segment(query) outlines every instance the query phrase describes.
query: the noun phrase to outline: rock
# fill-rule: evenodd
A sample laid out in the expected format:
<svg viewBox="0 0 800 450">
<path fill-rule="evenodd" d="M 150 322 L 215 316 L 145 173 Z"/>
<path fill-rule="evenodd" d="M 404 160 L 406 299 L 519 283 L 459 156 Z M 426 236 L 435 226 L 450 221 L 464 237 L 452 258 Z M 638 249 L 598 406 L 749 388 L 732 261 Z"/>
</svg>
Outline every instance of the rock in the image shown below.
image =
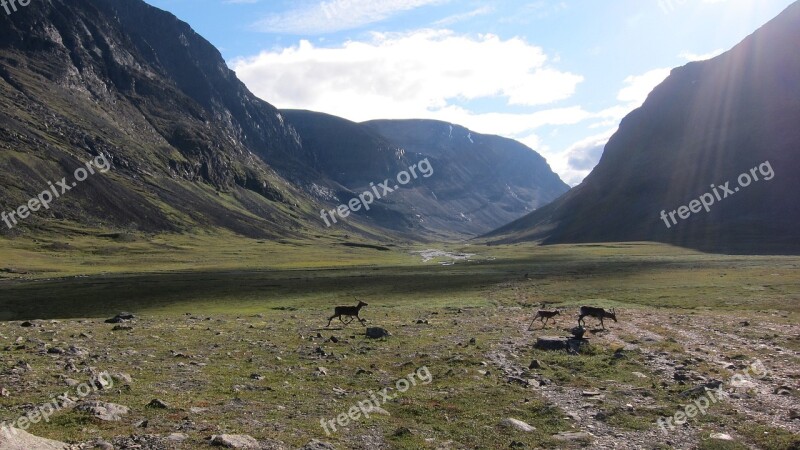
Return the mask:
<svg viewBox="0 0 800 450">
<path fill-rule="evenodd" d="M 99 401 L 87 401 L 80 404 L 74 409 L 91 414 L 95 418 L 102 421 L 118 421 L 122 420 L 122 416 L 127 415 L 130 411 L 128 407 L 112 403 L 107 403 Z"/>
<path fill-rule="evenodd" d="M 115 450 L 115 447 L 110 443 L 104 440 L 100 439 L 95 442 L 95 447 L 93 448 L 104 450 Z"/>
<path fill-rule="evenodd" d="M 366 329 L 366 337 L 376 339 L 391 336 L 391 334 L 386 330 L 382 328 L 378 327 L 370 327 Z"/>
<path fill-rule="evenodd" d="M 506 418 L 501 421 L 499 425 L 510 428 L 514 428 L 520 431 L 525 432 L 532 432 L 536 430 L 536 428 L 520 420 L 512 418 Z"/>
<path fill-rule="evenodd" d="M 122 372 L 116 372 L 112 374 L 111 373 L 112 378 L 123 382 L 129 384 L 133 383 L 133 378 L 129 374 Z"/>
<path fill-rule="evenodd" d="M 148 408 L 163 409 L 169 409 L 169 404 L 162 400 L 158 399 L 153 399 L 146 405 Z"/>
<path fill-rule="evenodd" d="M 256 439 L 248 435 L 232 435 L 225 434 L 221 435 L 214 435 L 211 439 L 211 445 L 220 446 L 228 448 L 253 449 L 260 449 L 260 444 Z"/>
<path fill-rule="evenodd" d="M 72 345 L 70 345 L 66 351 L 66 353 L 72 356 L 79 358 L 83 358 L 88 356 L 89 354 L 88 350 L 84 348 L 79 347 Z"/>
<path fill-rule="evenodd" d="M 23 430 L 16 428 L 10 428 L 0 431 L 0 450 L 61 450 L 69 448 L 67 444 L 57 441 L 38 437 L 30 434 Z"/>
<path fill-rule="evenodd" d="M 365 414 L 382 415 L 387 416 L 391 416 L 391 414 L 386 410 L 380 407 L 370 405 L 370 406 L 366 408 L 363 410 Z"/>
<path fill-rule="evenodd" d="M 790 410 L 789 415 L 789 420 L 800 420 L 800 410 L 792 409 L 794 410 Z"/>
<path fill-rule="evenodd" d="M 600 391 L 596 390 L 584 390 L 586 391 L 582 391 L 582 395 L 588 397 L 597 396 L 601 395 Z"/>
<path fill-rule="evenodd" d="M 0 388 L 0 397 L 8 397 L 10 396 L 10 392 L 5 388 Z"/>
<path fill-rule="evenodd" d="M 773 391 L 774 394 L 786 396 L 790 396 L 792 392 L 792 388 L 788 386 L 777 386 Z"/>
<path fill-rule="evenodd" d="M 188 439 L 189 435 L 182 433 L 170 433 L 172 434 L 168 435 L 166 439 L 171 442 L 178 443 L 180 443 Z"/>
<path fill-rule="evenodd" d="M 591 441 L 593 437 L 592 433 L 584 432 L 562 432 L 555 435 L 553 435 L 553 439 L 564 442 L 587 441 Z"/>
<path fill-rule="evenodd" d="M 30 327 L 34 327 L 36 326 L 33 322 L 29 321 L 25 321 L 20 324 L 21 327 L 29 328 Z"/>
<path fill-rule="evenodd" d="M 125 312 L 121 312 L 112 318 L 105 320 L 105 323 L 116 324 L 128 321 L 135 319 L 135 316 L 131 313 Z"/>
<path fill-rule="evenodd" d="M 64 354 L 65 352 L 64 350 L 58 347 L 51 347 L 47 349 L 47 353 L 50 354 Z"/>
<path fill-rule="evenodd" d="M 540 369 L 541 367 L 541 362 L 535 359 L 530 363 L 529 368 L 530 369 Z"/>
<path fill-rule="evenodd" d="M 475 339 L 474 337 L 470 339 L 469 344 L 470 345 L 476 345 L 476 337 Z"/>
<path fill-rule="evenodd" d="M 129 331 L 133 329 L 133 327 L 125 325 L 115 325 L 112 329 L 112 331 Z"/>
<path fill-rule="evenodd" d="M 735 440 L 729 435 L 724 433 L 713 433 L 710 435 L 710 439 L 713 439 L 727 441 L 731 441 Z"/>
<path fill-rule="evenodd" d="M 328 374 L 328 370 L 324 367 L 318 367 L 316 370 L 315 375 L 318 376 L 327 376 Z"/>
<path fill-rule="evenodd" d="M 580 326 L 573 328 L 570 331 L 574 338 L 577 339 L 583 339 L 584 333 L 585 335 L 586 330 L 584 327 Z"/>
<path fill-rule="evenodd" d="M 690 379 L 688 375 L 684 372 L 680 371 L 676 371 L 673 375 L 673 379 L 676 381 L 689 381 Z"/>
<path fill-rule="evenodd" d="M 335 448 L 332 444 L 314 439 L 299 449 L 302 450 L 335 450 Z"/>
<path fill-rule="evenodd" d="M 537 349 L 544 350 L 563 350 L 568 348 L 567 342 L 567 338 L 548 336 L 537 337 L 537 343 L 533 346 Z"/>
<path fill-rule="evenodd" d="M 257 381 L 261 381 L 265 379 L 265 377 L 257 373 L 254 373 L 250 375 L 250 378 Z"/>
</svg>

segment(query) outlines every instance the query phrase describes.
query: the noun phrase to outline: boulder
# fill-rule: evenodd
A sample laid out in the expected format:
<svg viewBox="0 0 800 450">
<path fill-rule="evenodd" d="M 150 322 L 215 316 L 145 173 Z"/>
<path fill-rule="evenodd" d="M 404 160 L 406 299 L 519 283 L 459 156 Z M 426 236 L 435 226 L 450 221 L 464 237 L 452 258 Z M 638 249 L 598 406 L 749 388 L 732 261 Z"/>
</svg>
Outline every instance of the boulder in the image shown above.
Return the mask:
<svg viewBox="0 0 800 450">
<path fill-rule="evenodd" d="M 118 421 L 122 420 L 122 416 L 127 415 L 130 411 L 128 407 L 112 403 L 107 403 L 99 401 L 87 401 L 80 404 L 74 409 L 91 414 L 95 418 L 102 421 Z"/>
<path fill-rule="evenodd" d="M 211 444 L 217 446 L 228 448 L 249 449 L 260 449 L 260 444 L 256 439 L 248 435 L 235 435 L 224 434 L 220 435 L 214 435 L 211 439 Z"/>
<path fill-rule="evenodd" d="M 536 430 L 536 428 L 520 420 L 512 418 L 506 418 L 501 421 L 500 424 L 502 426 L 516 429 L 523 432 L 532 432 Z"/>
<path fill-rule="evenodd" d="M 30 434 L 23 430 L 16 428 L 10 428 L 2 427 L 0 430 L 0 450 L 63 450 L 68 448 L 68 445 L 62 442 L 39 437 Z"/>
<path fill-rule="evenodd" d="M 366 337 L 375 339 L 390 336 L 392 335 L 386 330 L 382 328 L 378 327 L 370 327 L 366 329 Z"/>
</svg>

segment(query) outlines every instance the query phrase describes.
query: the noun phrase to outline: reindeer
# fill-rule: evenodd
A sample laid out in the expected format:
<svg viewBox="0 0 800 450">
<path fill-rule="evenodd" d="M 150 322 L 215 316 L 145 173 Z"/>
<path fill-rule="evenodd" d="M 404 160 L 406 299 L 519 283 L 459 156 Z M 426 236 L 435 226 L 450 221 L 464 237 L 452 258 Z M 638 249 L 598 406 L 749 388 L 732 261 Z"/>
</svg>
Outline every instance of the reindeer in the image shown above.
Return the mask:
<svg viewBox="0 0 800 450">
<path fill-rule="evenodd" d="M 537 319 L 541 319 L 543 323 L 543 328 L 545 328 L 548 320 L 553 319 L 555 324 L 555 316 L 560 314 L 560 310 L 539 310 L 538 311 L 534 318 L 529 326 L 528 330 L 531 330 L 533 324 Z"/>
<path fill-rule="evenodd" d="M 616 314 L 614 308 L 607 312 L 605 309 L 596 307 L 582 306 L 580 309 L 578 323 L 579 326 L 585 326 L 584 317 L 588 316 L 596 318 L 600 320 L 603 330 L 605 330 L 604 324 L 603 322 L 604 318 L 610 318 L 617 322 Z"/>
<path fill-rule="evenodd" d="M 335 307 L 334 311 L 334 315 L 329 318 L 329 321 L 326 327 L 329 327 L 332 320 L 338 317 L 341 322 L 345 324 L 345 326 L 352 322 L 353 318 L 358 319 L 362 325 L 364 325 L 365 319 L 360 318 L 359 315 L 360 310 L 365 306 L 369 305 L 363 301 L 359 301 L 357 306 L 339 306 Z M 347 316 L 351 318 L 348 322 L 344 322 L 341 316 Z"/>
</svg>

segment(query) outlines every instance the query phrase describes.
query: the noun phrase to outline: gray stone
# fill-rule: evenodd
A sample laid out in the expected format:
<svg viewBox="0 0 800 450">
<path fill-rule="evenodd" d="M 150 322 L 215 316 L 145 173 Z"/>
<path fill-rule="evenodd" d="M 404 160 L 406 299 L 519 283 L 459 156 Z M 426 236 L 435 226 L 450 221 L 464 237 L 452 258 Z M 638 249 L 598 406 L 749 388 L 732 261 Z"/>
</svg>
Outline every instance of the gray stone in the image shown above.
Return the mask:
<svg viewBox="0 0 800 450">
<path fill-rule="evenodd" d="M 30 434 L 23 430 L 16 428 L 3 428 L 0 432 L 0 450 L 60 450 L 67 449 L 68 445 L 62 442 L 38 437 Z"/>
<path fill-rule="evenodd" d="M 260 449 L 260 444 L 256 439 L 248 435 L 234 435 L 225 434 L 221 435 L 214 435 L 211 439 L 211 444 L 217 446 L 229 448 L 252 449 Z"/>
<path fill-rule="evenodd" d="M 335 450 L 335 448 L 332 444 L 314 439 L 303 446 L 300 450 Z"/>
<path fill-rule="evenodd" d="M 112 403 L 107 403 L 99 401 L 87 401 L 79 404 L 76 408 L 76 410 L 89 413 L 95 418 L 102 421 L 118 421 L 122 420 L 122 416 L 127 415 L 130 411 L 128 407 Z"/>
<path fill-rule="evenodd" d="M 366 336 L 370 338 L 375 338 L 373 339 L 391 336 L 391 334 L 386 330 L 382 328 L 378 327 L 369 327 L 366 331 Z"/>
<path fill-rule="evenodd" d="M 536 428 L 520 420 L 512 418 L 506 418 L 501 421 L 500 424 L 502 426 L 516 429 L 523 432 L 532 432 L 536 430 Z"/>
<path fill-rule="evenodd" d="M 537 337 L 537 341 L 534 347 L 541 350 L 563 350 L 568 348 L 567 338 L 548 336 Z"/>
<path fill-rule="evenodd" d="M 560 441 L 564 442 L 587 441 L 592 441 L 593 435 L 587 432 L 562 432 L 552 436 L 554 439 Z"/>
</svg>

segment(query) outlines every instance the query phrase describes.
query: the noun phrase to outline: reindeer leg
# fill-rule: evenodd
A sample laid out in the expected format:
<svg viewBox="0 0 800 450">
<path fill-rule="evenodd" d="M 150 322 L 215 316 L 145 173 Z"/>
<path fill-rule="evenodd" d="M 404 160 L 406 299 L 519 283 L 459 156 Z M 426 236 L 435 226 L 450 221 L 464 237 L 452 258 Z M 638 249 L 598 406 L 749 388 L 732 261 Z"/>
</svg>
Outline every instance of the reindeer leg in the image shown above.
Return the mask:
<svg viewBox="0 0 800 450">
<path fill-rule="evenodd" d="M 338 316 L 334 315 L 330 317 L 329 320 L 328 325 L 327 323 L 326 328 L 329 327 L 332 320 Z"/>
<path fill-rule="evenodd" d="M 603 318 L 602 317 L 600 318 L 602 329 L 605 330 Z"/>
<path fill-rule="evenodd" d="M 536 317 L 534 317 L 534 318 L 531 322 L 529 326 L 528 331 L 530 331 L 536 319 Z"/>
</svg>

